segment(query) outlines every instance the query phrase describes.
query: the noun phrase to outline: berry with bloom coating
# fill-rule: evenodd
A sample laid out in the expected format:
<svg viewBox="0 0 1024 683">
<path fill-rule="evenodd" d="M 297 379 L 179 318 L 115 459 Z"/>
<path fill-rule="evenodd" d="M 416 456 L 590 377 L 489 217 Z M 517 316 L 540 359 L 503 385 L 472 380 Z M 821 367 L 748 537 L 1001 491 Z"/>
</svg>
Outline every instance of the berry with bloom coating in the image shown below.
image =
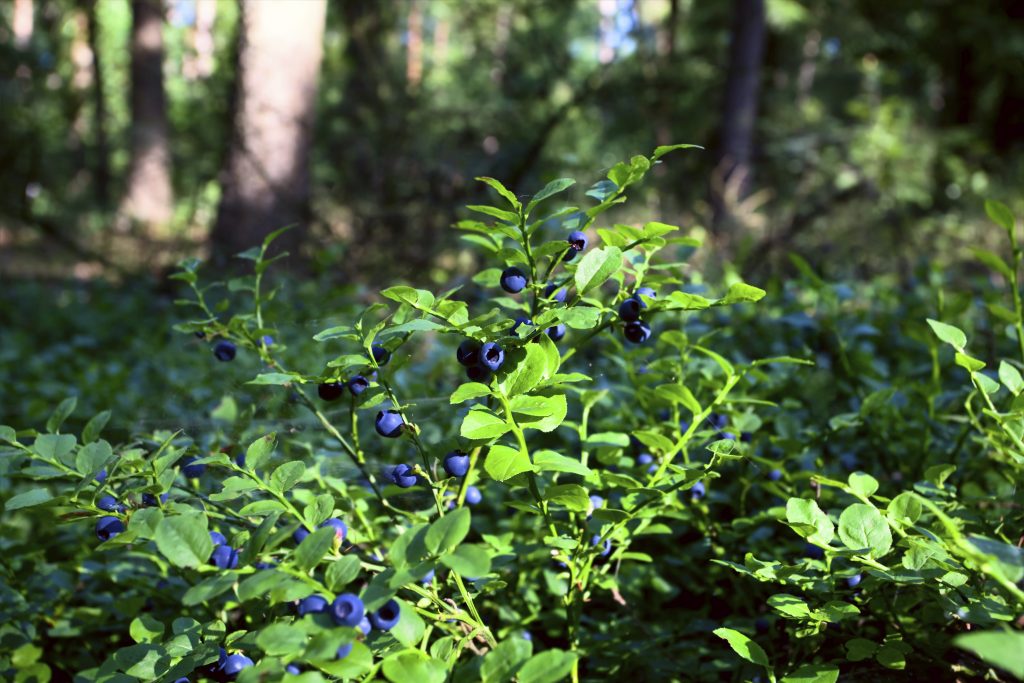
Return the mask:
<svg viewBox="0 0 1024 683">
<path fill-rule="evenodd" d="M 126 530 L 124 524 L 118 517 L 112 516 L 105 516 L 100 518 L 95 527 L 95 532 L 98 538 L 102 541 L 106 541 L 115 537 Z"/>
<path fill-rule="evenodd" d="M 625 324 L 624 333 L 627 340 L 635 344 L 645 343 L 651 335 L 651 327 L 644 322 L 640 321 L 636 321 Z"/>
<path fill-rule="evenodd" d="M 461 451 L 453 451 L 445 456 L 443 463 L 444 469 L 449 476 L 456 477 L 461 477 L 465 476 L 469 469 L 470 461 L 469 455 Z"/>
<path fill-rule="evenodd" d="M 350 393 L 354 396 L 358 396 L 364 392 L 369 387 L 370 383 L 368 379 L 361 375 L 356 375 L 348 381 L 347 386 Z"/>
<path fill-rule="evenodd" d="M 728 423 L 728 416 L 718 413 L 711 413 L 707 419 L 708 424 L 716 430 L 722 430 Z"/>
<path fill-rule="evenodd" d="M 418 478 L 407 464 L 400 464 L 388 470 L 387 474 L 389 479 L 401 488 L 408 488 L 413 486 L 417 483 Z"/>
<path fill-rule="evenodd" d="M 341 397 L 343 390 L 342 384 L 339 382 L 325 382 L 318 385 L 317 390 L 319 398 L 325 401 L 334 401 Z"/>
<path fill-rule="evenodd" d="M 236 346 L 231 341 L 221 340 L 215 344 L 213 352 L 215 356 L 219 361 L 226 362 L 231 361 L 235 358 L 237 350 Z"/>
<path fill-rule="evenodd" d="M 768 477 L 770 481 L 779 481 L 783 476 L 782 470 L 778 469 L 772 469 L 769 474 Z"/>
<path fill-rule="evenodd" d="M 341 626 L 356 627 L 365 616 L 365 608 L 363 602 L 357 595 L 350 593 L 345 593 L 337 596 L 330 606 L 330 613 L 335 623 Z"/>
<path fill-rule="evenodd" d="M 332 527 L 336 530 L 336 539 L 340 542 L 344 541 L 347 533 L 347 525 L 341 520 L 337 518 L 332 518 L 327 520 L 320 525 L 321 528 Z"/>
<path fill-rule="evenodd" d="M 104 495 L 96 503 L 96 507 L 102 510 L 110 512 L 123 512 L 127 509 L 124 505 L 119 503 L 113 495 Z"/>
<path fill-rule="evenodd" d="M 564 303 L 567 296 L 567 288 L 560 288 L 556 290 L 557 285 L 552 282 L 547 285 L 544 291 L 544 297 L 551 299 L 555 302 L 560 303 Z"/>
<path fill-rule="evenodd" d="M 215 531 L 210 531 L 209 534 L 211 541 L 216 545 L 222 545 L 227 544 L 227 540 L 225 536 L 219 532 Z"/>
<path fill-rule="evenodd" d="M 157 497 L 150 493 L 143 493 L 141 499 L 143 506 L 150 507 L 155 507 L 162 503 L 166 503 L 169 498 L 169 494 L 161 494 L 158 503 Z"/>
<path fill-rule="evenodd" d="M 505 352 L 499 345 L 493 342 L 488 342 L 483 344 L 479 352 L 479 364 L 492 372 L 497 371 L 503 363 L 505 358 Z"/>
<path fill-rule="evenodd" d="M 424 577 L 420 580 L 423 585 L 427 585 L 431 583 L 434 579 L 436 574 L 436 570 L 432 568 Z"/>
<path fill-rule="evenodd" d="M 586 248 L 588 241 L 586 234 L 578 230 L 570 233 L 567 239 L 567 241 L 572 251 L 577 252 L 581 252 Z"/>
<path fill-rule="evenodd" d="M 636 463 L 639 465 L 650 465 L 653 461 L 653 456 L 648 453 L 642 453 L 636 457 Z"/>
<path fill-rule="evenodd" d="M 389 630 L 399 623 L 400 615 L 400 608 L 398 603 L 393 599 L 391 599 L 376 611 L 369 615 L 370 621 L 374 628 L 380 630 Z"/>
<path fill-rule="evenodd" d="M 209 559 L 209 563 L 221 569 L 234 569 L 238 563 L 238 551 L 227 545 L 217 545 L 214 549 Z"/>
<path fill-rule="evenodd" d="M 224 675 L 229 678 L 234 678 L 244 669 L 254 666 L 253 660 L 243 654 L 236 653 L 227 656 L 222 664 L 219 668 Z"/>
<path fill-rule="evenodd" d="M 369 634 L 372 630 L 372 625 L 369 619 L 365 615 L 357 626 L 358 630 L 362 632 L 364 636 Z"/>
<path fill-rule="evenodd" d="M 195 457 L 187 457 L 181 460 L 182 471 L 186 478 L 192 479 L 195 478 L 199 478 L 205 471 L 205 464 L 192 464 L 198 459 Z"/>
<path fill-rule="evenodd" d="M 699 481 L 690 489 L 691 496 L 696 499 L 704 497 L 706 494 L 706 488 L 703 482 Z"/>
<path fill-rule="evenodd" d="M 466 367 L 471 367 L 477 365 L 478 361 L 478 356 L 481 346 L 478 341 L 471 339 L 466 339 L 457 347 L 456 356 L 458 363 Z"/>
<path fill-rule="evenodd" d="M 634 297 L 639 299 L 639 295 L 643 295 L 649 298 L 656 298 L 656 291 L 649 287 L 638 287 L 634 294 Z"/>
<path fill-rule="evenodd" d="M 566 332 L 566 326 L 563 324 L 559 324 L 548 328 L 546 332 L 550 339 L 556 342 L 561 340 L 564 336 Z"/>
<path fill-rule="evenodd" d="M 97 483 L 102 485 L 106 481 L 108 474 L 105 468 L 96 474 L 95 479 Z"/>
<path fill-rule="evenodd" d="M 380 344 L 373 344 L 371 347 L 371 353 L 374 360 L 378 366 L 383 366 L 387 364 L 391 356 L 391 352 L 382 345 Z"/>
<path fill-rule="evenodd" d="M 862 580 L 862 575 L 859 573 L 845 579 L 849 588 L 854 588 L 860 584 Z"/>
<path fill-rule="evenodd" d="M 336 652 L 336 659 L 343 659 L 347 657 L 352 651 L 353 647 L 353 643 L 350 642 L 339 647 Z"/>
<path fill-rule="evenodd" d="M 612 547 L 611 539 L 605 539 L 602 548 L 600 552 L 600 556 L 604 557 L 610 554 Z M 592 537 L 591 542 L 592 546 L 598 546 L 601 542 L 601 534 L 596 534 Z"/>
<path fill-rule="evenodd" d="M 301 670 L 298 666 L 293 664 L 290 664 L 285 667 L 285 672 L 291 675 L 296 675 L 296 676 L 301 674 Z"/>
<path fill-rule="evenodd" d="M 297 543 L 301 543 L 304 539 L 310 535 L 310 531 L 303 526 L 301 526 L 292 533 L 293 540 Z"/>
<path fill-rule="evenodd" d="M 474 486 L 469 486 L 466 490 L 465 501 L 470 505 L 476 505 L 482 501 L 482 494 L 478 488 Z"/>
<path fill-rule="evenodd" d="M 468 379 L 474 382 L 487 383 L 491 375 L 491 371 L 487 368 L 479 365 L 475 365 L 466 368 L 466 375 Z"/>
<path fill-rule="evenodd" d="M 320 613 L 326 611 L 328 605 L 328 601 L 322 595 L 314 594 L 299 601 L 297 608 L 297 614 L 301 617 L 307 614 Z"/>
<path fill-rule="evenodd" d="M 523 290 L 526 286 L 528 281 L 526 275 L 519 269 L 515 267 L 509 267 L 502 272 L 500 279 L 500 285 L 503 290 L 510 293 L 517 293 Z"/>
<path fill-rule="evenodd" d="M 376 431 L 382 436 L 388 438 L 397 438 L 401 433 L 405 423 L 400 413 L 394 410 L 379 411 L 375 423 Z"/>
</svg>

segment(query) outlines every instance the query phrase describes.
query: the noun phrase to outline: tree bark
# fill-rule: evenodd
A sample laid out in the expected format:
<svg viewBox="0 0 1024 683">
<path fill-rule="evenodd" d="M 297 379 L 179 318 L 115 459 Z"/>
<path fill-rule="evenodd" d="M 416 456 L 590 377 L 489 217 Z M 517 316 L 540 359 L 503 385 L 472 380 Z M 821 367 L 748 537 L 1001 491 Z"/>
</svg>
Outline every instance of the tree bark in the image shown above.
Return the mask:
<svg viewBox="0 0 1024 683">
<path fill-rule="evenodd" d="M 749 195 L 752 185 L 754 136 L 757 115 L 766 26 L 764 0 L 735 0 L 720 142 L 716 175 L 720 178 L 721 190 L 713 192 L 712 198 L 715 212 L 713 225 L 718 228 L 726 223 L 731 213 L 727 194 L 739 201 Z"/>
<path fill-rule="evenodd" d="M 265 235 L 288 225 L 298 225 L 275 243 L 280 248 L 297 249 L 309 215 L 310 186 L 309 163 L 327 0 L 284 1 L 246 0 L 242 4 L 242 21 L 234 99 L 233 135 L 222 174 L 222 196 L 215 225 L 211 237 L 215 260 L 223 263 L 234 254 L 261 243 Z"/>
<path fill-rule="evenodd" d="M 124 214 L 130 219 L 144 224 L 151 229 L 159 229 L 171 220 L 173 209 L 173 193 L 171 181 L 171 165 L 166 100 L 163 78 L 163 8 L 161 0 L 133 0 L 131 4 L 132 14 L 131 47 L 131 161 L 122 208 Z"/>
<path fill-rule="evenodd" d="M 98 27 L 96 13 L 96 0 L 85 0 L 86 10 L 86 29 L 88 33 L 88 42 L 91 52 L 93 76 L 92 87 L 94 148 L 93 177 L 94 193 L 97 201 L 101 207 L 108 208 L 110 204 L 110 182 L 109 149 L 106 125 L 107 114 L 104 95 L 104 84 L 98 36 Z"/>
<path fill-rule="evenodd" d="M 13 42 L 16 47 L 20 49 L 24 49 L 28 47 L 32 37 L 34 25 L 34 5 L 33 0 L 14 0 L 11 27 L 13 35 Z"/>
</svg>

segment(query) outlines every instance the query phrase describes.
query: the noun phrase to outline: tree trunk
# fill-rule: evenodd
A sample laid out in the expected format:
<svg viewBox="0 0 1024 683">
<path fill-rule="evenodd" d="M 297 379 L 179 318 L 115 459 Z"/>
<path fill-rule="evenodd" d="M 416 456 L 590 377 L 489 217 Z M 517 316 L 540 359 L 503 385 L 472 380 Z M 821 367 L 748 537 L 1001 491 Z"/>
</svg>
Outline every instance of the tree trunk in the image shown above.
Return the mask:
<svg viewBox="0 0 1024 683">
<path fill-rule="evenodd" d="M 86 29 L 88 33 L 88 42 L 91 52 L 93 76 L 92 87 L 93 109 L 94 157 L 93 168 L 94 194 L 99 205 L 104 208 L 108 208 L 110 201 L 109 183 L 110 179 L 109 158 L 109 149 L 106 126 L 107 114 L 105 104 L 102 65 L 99 51 L 98 28 L 96 13 L 96 0 L 85 0 L 86 8 Z"/>
<path fill-rule="evenodd" d="M 310 193 L 309 162 L 327 0 L 285 1 L 244 0 L 234 100 L 233 135 L 222 174 L 223 193 L 211 239 L 216 260 L 222 263 L 235 254 L 260 243 L 270 232 L 289 225 L 298 225 L 276 243 L 280 247 L 296 249 L 308 218 Z"/>
<path fill-rule="evenodd" d="M 166 100 L 163 79 L 163 9 L 161 0 L 133 0 L 131 4 L 132 14 L 131 47 L 131 161 L 122 210 L 130 219 L 144 224 L 149 228 L 160 229 L 171 220 L 173 209 L 173 197 Z"/>
<path fill-rule="evenodd" d="M 32 37 L 34 25 L 34 5 L 33 0 L 14 0 L 11 27 L 13 35 L 13 42 L 16 47 L 20 49 L 24 49 L 28 47 Z"/>
<path fill-rule="evenodd" d="M 730 205 L 748 196 L 752 185 L 753 166 L 752 162 L 765 34 L 765 0 L 735 0 L 720 142 L 716 175 L 722 185 L 712 193 L 715 211 L 714 226 L 718 228 L 725 224 L 731 212 Z"/>
</svg>

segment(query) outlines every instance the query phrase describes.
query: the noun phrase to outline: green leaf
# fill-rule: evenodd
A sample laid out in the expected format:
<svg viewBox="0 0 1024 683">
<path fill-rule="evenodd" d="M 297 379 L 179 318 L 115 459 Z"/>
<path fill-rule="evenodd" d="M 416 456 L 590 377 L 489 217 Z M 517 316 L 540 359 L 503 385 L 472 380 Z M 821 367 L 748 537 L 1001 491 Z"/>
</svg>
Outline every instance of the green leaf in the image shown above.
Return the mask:
<svg viewBox="0 0 1024 683">
<path fill-rule="evenodd" d="M 806 601 L 792 595 L 783 593 L 770 596 L 767 600 L 767 604 L 788 618 L 799 619 L 803 619 L 811 616 L 811 611 Z"/>
<path fill-rule="evenodd" d="M 274 450 L 276 443 L 276 433 L 271 433 L 256 440 L 249 445 L 246 452 L 245 463 L 247 469 L 255 470 L 262 466 L 270 457 Z"/>
<path fill-rule="evenodd" d="M 53 433 L 58 432 L 60 427 L 66 419 L 74 410 L 77 404 L 77 398 L 73 396 L 65 399 L 60 403 L 48 420 L 46 424 L 47 431 Z"/>
<path fill-rule="evenodd" d="M 1000 256 L 990 251 L 978 248 L 973 248 L 972 252 L 977 259 L 1009 280 L 1013 278 L 1013 271 Z"/>
<path fill-rule="evenodd" d="M 47 434 L 41 434 L 36 437 L 33 445 L 32 450 L 44 458 L 52 460 L 62 461 L 62 459 L 74 449 L 76 443 L 76 439 L 74 435 L 66 434 L 61 435 Z"/>
<path fill-rule="evenodd" d="M 522 429 L 535 429 L 544 432 L 551 432 L 564 422 L 568 408 L 565 395 L 558 394 L 550 397 L 545 404 L 545 415 L 540 417 L 520 416 L 517 421 Z"/>
<path fill-rule="evenodd" d="M 256 644 L 270 656 L 290 655 L 300 655 L 305 648 L 307 637 L 303 629 L 296 625 L 280 622 L 275 622 L 261 630 L 256 637 Z"/>
<path fill-rule="evenodd" d="M 1024 379 L 1016 367 L 1005 361 L 1001 361 L 998 370 L 998 375 L 1000 380 L 1007 389 L 1015 396 L 1019 395 L 1024 389 Z"/>
<path fill-rule="evenodd" d="M 517 213 L 507 211 L 484 205 L 467 205 L 466 207 L 468 210 L 484 214 L 498 219 L 512 225 L 517 225 L 519 218 Z"/>
<path fill-rule="evenodd" d="M 132 639 L 137 643 L 146 643 L 157 642 L 161 640 L 165 629 L 164 623 L 147 614 L 142 614 L 131 622 L 129 629 L 129 633 Z"/>
<path fill-rule="evenodd" d="M 487 184 L 495 190 L 504 198 L 505 198 L 514 209 L 518 210 L 521 205 L 515 194 L 508 189 L 498 180 L 491 177 L 481 176 L 474 179 Z M 534 201 L 538 201 L 535 196 Z"/>
<path fill-rule="evenodd" d="M 332 546 L 336 535 L 336 530 L 332 527 L 326 527 L 317 530 L 308 535 L 299 545 L 294 552 L 294 562 L 299 571 L 307 572 L 316 566 Z"/>
<path fill-rule="evenodd" d="M 273 532 L 276 524 L 283 511 L 271 512 L 267 517 L 266 517 L 252 534 L 247 542 L 239 553 L 239 565 L 246 566 L 251 564 L 263 549 L 268 539 Z"/>
<path fill-rule="evenodd" d="M 497 647 L 485 655 L 480 671 L 482 680 L 486 682 L 503 682 L 511 680 L 513 675 L 532 654 L 532 643 L 524 638 L 510 637 L 498 643 Z"/>
<path fill-rule="evenodd" d="M 879 487 L 878 481 L 870 475 L 863 472 L 854 472 L 849 475 L 848 480 L 851 489 L 856 492 L 865 497 L 869 497 L 875 493 Z"/>
<path fill-rule="evenodd" d="M 35 488 L 14 496 L 7 500 L 5 507 L 5 511 L 10 511 L 40 505 L 49 501 L 53 498 L 47 489 L 41 488 Z"/>
<path fill-rule="evenodd" d="M 719 306 L 750 302 L 756 302 L 763 298 L 766 294 L 765 290 L 742 282 L 738 282 L 730 286 L 725 296 L 714 303 Z"/>
<path fill-rule="evenodd" d="M 419 644 L 425 631 L 426 626 L 423 620 L 412 606 L 403 600 L 397 600 L 400 610 L 400 617 L 398 623 L 388 632 L 404 646 L 412 648 Z"/>
<path fill-rule="evenodd" d="M 840 516 L 838 531 L 839 538 L 850 550 L 862 550 L 869 549 L 872 556 L 877 558 L 885 554 L 892 548 L 892 537 L 888 524 L 876 508 L 871 505 L 858 503 L 850 506 L 844 510 Z"/>
<path fill-rule="evenodd" d="M 787 501 L 786 510 L 786 517 L 788 522 L 795 527 L 795 530 L 812 543 L 823 546 L 828 545 L 834 537 L 835 531 L 834 525 L 827 515 L 819 507 L 816 501 L 812 499 L 791 498 Z"/>
<path fill-rule="evenodd" d="M 566 190 L 577 182 L 571 178 L 559 178 L 548 183 L 541 191 L 536 194 L 528 204 L 526 212 L 529 213 L 541 202 L 548 198 Z"/>
<path fill-rule="evenodd" d="M 407 303 L 416 308 L 423 309 L 430 309 L 433 305 L 435 301 L 435 297 L 431 292 L 406 286 L 397 286 L 386 289 L 381 292 L 382 296 L 391 299 L 400 303 Z"/>
<path fill-rule="evenodd" d="M 575 306 L 560 312 L 559 316 L 561 321 L 570 328 L 580 330 L 588 330 L 596 327 L 600 319 L 601 311 L 597 308 L 586 306 Z"/>
<path fill-rule="evenodd" d="M 411 649 L 391 654 L 383 660 L 382 667 L 385 677 L 393 683 L 443 683 L 447 677 L 447 670 L 443 662 L 433 659 L 419 650 Z"/>
<path fill-rule="evenodd" d="M 82 443 L 90 443 L 96 440 L 111 417 L 111 413 L 108 409 L 97 414 L 87 423 L 82 432 Z"/>
<path fill-rule="evenodd" d="M 446 552 L 454 548 L 466 538 L 470 528 L 470 512 L 468 508 L 463 507 L 457 509 L 434 521 L 430 526 L 425 535 L 425 544 L 430 554 L 436 554 Z"/>
<path fill-rule="evenodd" d="M 538 344 L 529 344 L 522 351 L 508 353 L 505 364 L 499 374 L 499 386 L 506 395 L 512 397 L 528 392 L 535 387 L 545 376 L 548 366 L 548 359 L 545 350 Z"/>
<path fill-rule="evenodd" d="M 239 600 L 244 602 L 264 595 L 273 588 L 281 584 L 287 578 L 284 574 L 273 569 L 266 569 L 258 572 L 246 578 L 239 584 L 238 591 Z"/>
<path fill-rule="evenodd" d="M 450 398 L 450 404 L 455 405 L 465 402 L 465 401 L 490 395 L 491 392 L 488 386 L 481 383 L 473 382 L 469 382 L 460 385 L 452 394 Z"/>
<path fill-rule="evenodd" d="M 439 558 L 440 562 L 462 576 L 468 578 L 479 578 L 489 573 L 491 566 L 491 559 L 486 549 L 480 545 L 470 544 L 461 544 L 453 552 L 443 555 Z"/>
<path fill-rule="evenodd" d="M 494 479 L 503 482 L 519 474 L 535 471 L 528 455 L 517 449 L 502 445 L 495 445 L 490 448 L 484 464 L 485 471 Z"/>
<path fill-rule="evenodd" d="M 1004 204 L 995 200 L 986 200 L 984 205 L 986 213 L 989 218 L 1009 232 L 1012 232 L 1014 228 L 1014 217 L 1012 211 Z"/>
<path fill-rule="evenodd" d="M 550 649 L 533 656 L 527 660 L 517 672 L 516 677 L 519 683 L 557 683 L 569 675 L 576 659 L 576 655 L 559 649 Z"/>
<path fill-rule="evenodd" d="M 657 160 L 663 156 L 673 151 L 685 149 L 698 149 L 702 150 L 705 149 L 701 146 L 693 144 L 674 144 L 670 145 L 662 145 L 655 148 L 652 159 Z"/>
<path fill-rule="evenodd" d="M 611 276 L 618 271 L 622 263 L 622 251 L 616 247 L 604 247 L 591 250 L 585 255 L 578 265 L 574 276 L 577 292 L 582 296 L 604 283 Z"/>
<path fill-rule="evenodd" d="M 272 488 L 281 493 L 288 491 L 300 480 L 306 471 L 307 465 L 301 461 L 291 461 L 283 464 L 276 468 L 271 478 L 270 485 Z"/>
<path fill-rule="evenodd" d="M 185 568 L 195 568 L 207 562 L 213 550 L 213 544 L 208 533 L 206 516 L 201 514 L 188 514 L 164 518 L 158 525 L 154 539 L 160 552 L 175 566 Z"/>
<path fill-rule="evenodd" d="M 582 464 L 580 460 L 562 455 L 550 450 L 542 450 L 534 454 L 533 459 L 533 463 L 536 471 L 564 472 L 586 476 L 591 473 L 590 468 Z"/>
<path fill-rule="evenodd" d="M 770 667 L 766 654 L 758 644 L 739 632 L 728 628 L 718 628 L 712 632 L 719 637 L 726 640 L 734 651 L 741 657 L 747 661 L 761 666 L 767 669 Z"/>
<path fill-rule="evenodd" d="M 506 421 L 485 408 L 477 406 L 471 409 L 462 422 L 460 433 L 465 438 L 477 440 L 489 440 L 497 437 L 509 431 L 511 427 Z"/>
<path fill-rule="evenodd" d="M 310 526 L 314 527 L 318 526 L 329 518 L 333 511 L 335 503 L 333 496 L 327 492 L 319 495 L 308 505 L 303 509 L 303 518 Z"/>
<path fill-rule="evenodd" d="M 575 484 L 563 484 L 549 487 L 544 493 L 544 497 L 548 502 L 563 506 L 572 511 L 579 512 L 584 512 L 588 510 L 590 505 L 590 501 L 586 489 L 579 485 Z"/>
<path fill-rule="evenodd" d="M 798 668 L 782 679 L 782 683 L 837 683 L 840 671 L 837 666 L 826 664 L 806 664 Z"/>
<path fill-rule="evenodd" d="M 234 584 L 237 578 L 231 571 L 210 576 L 199 583 L 189 588 L 182 597 L 182 604 L 186 606 L 194 606 L 206 602 L 230 589 Z"/>
<path fill-rule="evenodd" d="M 75 469 L 84 475 L 94 475 L 100 471 L 113 456 L 113 452 L 109 443 L 105 441 L 97 441 L 86 445 L 79 449 L 75 459 Z"/>
<path fill-rule="evenodd" d="M 248 381 L 247 384 L 258 385 L 285 385 L 293 383 L 301 383 L 304 381 L 301 375 L 294 373 L 263 373 L 258 375 L 253 379 Z"/>
<path fill-rule="evenodd" d="M 954 645 L 973 653 L 988 664 L 1005 670 L 1017 678 L 1024 680 L 1024 633 L 1008 631 L 982 631 L 959 635 L 953 639 Z"/>
<path fill-rule="evenodd" d="M 338 592 L 354 580 L 358 576 L 361 569 L 360 561 L 358 557 L 353 555 L 347 555 L 336 561 L 330 563 L 325 574 L 325 581 L 327 586 L 331 591 Z"/>
<path fill-rule="evenodd" d="M 962 350 L 967 345 L 967 338 L 963 331 L 956 327 L 928 318 L 927 322 L 937 337 L 942 341 L 952 346 L 958 350 Z"/>
</svg>

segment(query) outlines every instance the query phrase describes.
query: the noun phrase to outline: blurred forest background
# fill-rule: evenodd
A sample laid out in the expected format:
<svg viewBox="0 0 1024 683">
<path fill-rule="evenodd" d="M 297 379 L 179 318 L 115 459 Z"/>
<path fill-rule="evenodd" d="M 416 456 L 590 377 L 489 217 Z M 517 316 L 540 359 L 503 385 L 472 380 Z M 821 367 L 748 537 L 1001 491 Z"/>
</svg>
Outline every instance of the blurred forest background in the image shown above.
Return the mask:
<svg viewBox="0 0 1024 683">
<path fill-rule="evenodd" d="M 344 282 L 389 283 L 395 276 L 426 285 L 475 268 L 448 227 L 462 216 L 460 207 L 487 197 L 475 176 L 495 176 L 519 193 L 533 192 L 555 176 L 578 177 L 584 189 L 616 161 L 663 144 L 687 142 L 707 148 L 675 155 L 617 219 L 643 214 L 705 235 L 716 258 L 731 261 L 754 283 L 791 267 L 785 254 L 795 251 L 832 278 L 911 272 L 919 261 L 950 262 L 992 232 L 982 221 L 981 199 L 998 198 L 1019 209 L 1024 173 L 1024 1 L 1000 0 L 334 0 L 5 0 L 0 7 L 0 277 L 124 279 L 144 272 L 161 278 L 180 259 L 197 254 L 221 264 L 279 226 L 296 223 L 289 246 L 302 270 Z"/>
</svg>

